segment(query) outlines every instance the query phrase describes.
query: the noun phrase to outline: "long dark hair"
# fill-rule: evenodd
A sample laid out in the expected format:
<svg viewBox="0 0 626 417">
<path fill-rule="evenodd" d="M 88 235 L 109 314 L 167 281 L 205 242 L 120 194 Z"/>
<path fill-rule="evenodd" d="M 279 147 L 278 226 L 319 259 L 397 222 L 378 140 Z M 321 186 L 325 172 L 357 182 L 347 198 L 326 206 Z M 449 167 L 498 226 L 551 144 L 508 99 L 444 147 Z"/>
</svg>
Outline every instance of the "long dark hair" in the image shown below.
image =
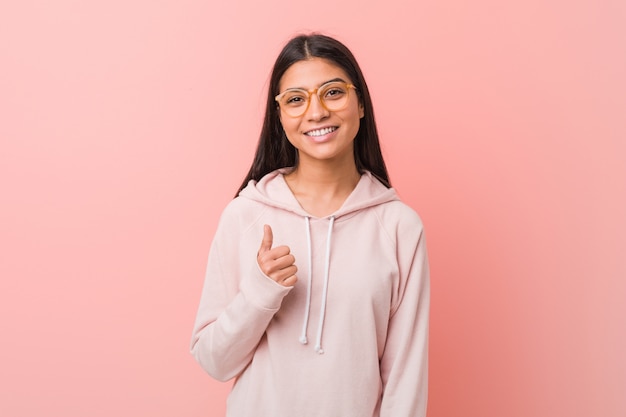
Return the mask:
<svg viewBox="0 0 626 417">
<path fill-rule="evenodd" d="M 298 161 L 297 151 L 287 139 L 279 118 L 279 109 L 274 98 L 278 94 L 279 83 L 286 70 L 296 62 L 313 58 L 322 58 L 330 61 L 344 70 L 354 84 L 361 103 L 364 109 L 364 116 L 361 120 L 359 129 L 354 140 L 354 156 L 357 170 L 361 173 L 366 170 L 370 172 L 389 189 L 391 185 L 380 147 L 371 98 L 361 70 L 355 58 L 348 48 L 340 42 L 330 37 L 319 34 L 297 35 L 287 43 L 277 58 L 272 71 L 268 92 L 265 116 L 255 156 L 251 167 L 240 187 L 238 193 L 252 180 L 258 181 L 265 175 L 279 168 L 296 166 Z"/>
</svg>

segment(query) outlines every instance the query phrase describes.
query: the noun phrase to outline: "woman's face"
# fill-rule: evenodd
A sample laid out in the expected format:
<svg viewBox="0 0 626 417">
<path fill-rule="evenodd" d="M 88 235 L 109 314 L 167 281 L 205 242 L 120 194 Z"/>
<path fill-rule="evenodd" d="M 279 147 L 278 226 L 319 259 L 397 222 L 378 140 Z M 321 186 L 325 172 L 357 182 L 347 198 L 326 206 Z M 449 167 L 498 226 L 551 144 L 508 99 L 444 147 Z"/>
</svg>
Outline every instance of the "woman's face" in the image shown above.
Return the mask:
<svg viewBox="0 0 626 417">
<path fill-rule="evenodd" d="M 304 114 L 298 117 L 289 116 L 285 111 L 279 109 L 280 120 L 289 142 L 299 151 L 299 164 L 320 160 L 342 162 L 348 159 L 354 162 L 353 149 L 353 142 L 359 129 L 360 121 L 364 114 L 363 108 L 354 89 L 348 89 L 348 101 L 346 106 L 340 110 L 334 111 L 327 110 L 321 103 L 317 94 L 311 94 L 309 106 Z M 313 58 L 308 60 L 299 61 L 292 65 L 283 75 L 279 83 L 279 93 L 295 88 L 312 91 L 331 81 L 342 81 L 349 84 L 353 82 L 341 68 L 330 61 L 320 58 Z"/>
</svg>

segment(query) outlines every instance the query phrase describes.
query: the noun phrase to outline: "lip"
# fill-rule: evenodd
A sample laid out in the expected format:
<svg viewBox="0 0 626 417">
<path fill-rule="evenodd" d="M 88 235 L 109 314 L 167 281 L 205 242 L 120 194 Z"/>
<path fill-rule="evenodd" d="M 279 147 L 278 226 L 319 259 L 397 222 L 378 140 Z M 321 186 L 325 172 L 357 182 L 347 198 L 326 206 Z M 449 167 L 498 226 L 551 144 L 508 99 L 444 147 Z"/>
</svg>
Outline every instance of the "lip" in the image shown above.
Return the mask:
<svg viewBox="0 0 626 417">
<path fill-rule="evenodd" d="M 324 142 L 328 140 L 338 131 L 339 127 L 331 125 L 329 126 L 325 126 L 319 127 L 305 131 L 303 134 L 305 136 L 310 140 L 317 143 Z M 321 131 L 327 129 L 332 129 L 329 131 L 321 135 L 314 136 L 307 134 L 315 131 Z"/>
</svg>

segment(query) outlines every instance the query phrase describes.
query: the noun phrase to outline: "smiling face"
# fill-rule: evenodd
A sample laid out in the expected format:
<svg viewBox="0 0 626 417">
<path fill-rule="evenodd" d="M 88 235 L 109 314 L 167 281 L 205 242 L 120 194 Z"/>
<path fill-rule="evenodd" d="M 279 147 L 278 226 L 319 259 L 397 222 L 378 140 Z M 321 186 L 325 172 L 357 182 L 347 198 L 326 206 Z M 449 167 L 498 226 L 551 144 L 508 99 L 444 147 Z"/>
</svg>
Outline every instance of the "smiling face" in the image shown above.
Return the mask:
<svg viewBox="0 0 626 417">
<path fill-rule="evenodd" d="M 347 105 L 339 111 L 329 111 L 322 104 L 316 94 L 311 94 L 309 107 L 304 114 L 298 117 L 291 117 L 284 110 L 279 110 L 281 123 L 289 141 L 299 152 L 299 163 L 307 163 L 313 160 L 321 160 L 337 162 L 349 162 L 354 163 L 353 148 L 353 142 L 359 129 L 360 121 L 364 114 L 363 108 L 354 90 L 350 90 Z M 279 93 L 289 89 L 301 89 L 309 91 L 315 90 L 331 81 L 338 81 L 350 84 L 353 82 L 341 68 L 330 61 L 320 58 L 313 58 L 308 60 L 298 61 L 286 70 L 279 83 Z"/>
</svg>

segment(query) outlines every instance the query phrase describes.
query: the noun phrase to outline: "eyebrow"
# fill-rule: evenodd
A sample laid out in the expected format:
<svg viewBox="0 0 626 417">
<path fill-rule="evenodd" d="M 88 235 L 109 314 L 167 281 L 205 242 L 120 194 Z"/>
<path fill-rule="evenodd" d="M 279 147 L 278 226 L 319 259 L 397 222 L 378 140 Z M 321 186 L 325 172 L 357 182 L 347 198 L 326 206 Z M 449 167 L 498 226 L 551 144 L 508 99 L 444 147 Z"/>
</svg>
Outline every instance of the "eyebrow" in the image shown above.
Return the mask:
<svg viewBox="0 0 626 417">
<path fill-rule="evenodd" d="M 340 82 L 349 83 L 343 79 L 339 77 L 337 77 L 323 82 L 316 87 L 318 88 L 326 84 L 333 82 Z M 307 88 L 303 87 L 289 87 L 282 91 L 295 90 L 302 90 L 309 91 Z"/>
</svg>

